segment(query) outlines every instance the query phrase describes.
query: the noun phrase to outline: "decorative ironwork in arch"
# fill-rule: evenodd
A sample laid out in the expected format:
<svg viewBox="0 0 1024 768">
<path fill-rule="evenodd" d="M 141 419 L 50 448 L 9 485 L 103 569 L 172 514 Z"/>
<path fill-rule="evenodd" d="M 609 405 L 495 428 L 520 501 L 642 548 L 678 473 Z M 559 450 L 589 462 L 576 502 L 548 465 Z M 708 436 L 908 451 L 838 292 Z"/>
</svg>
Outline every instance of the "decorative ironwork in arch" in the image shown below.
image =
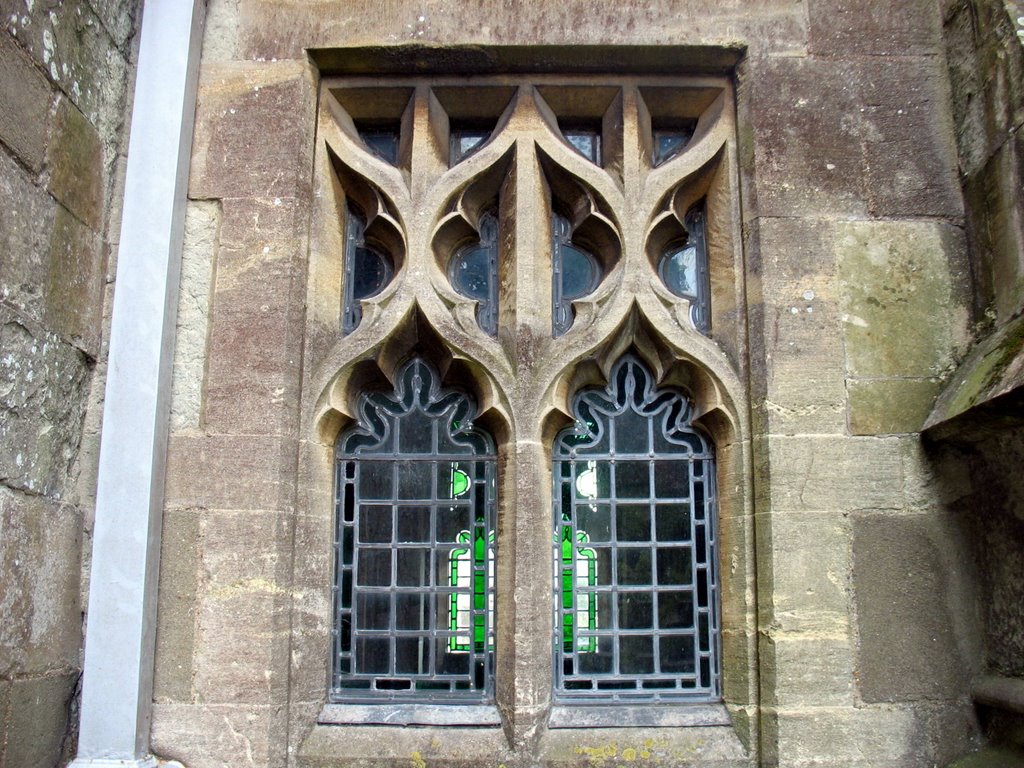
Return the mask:
<svg viewBox="0 0 1024 768">
<path fill-rule="evenodd" d="M 360 398 L 358 423 L 340 435 L 336 447 L 336 521 L 335 634 L 331 701 L 408 701 L 489 700 L 493 697 L 495 458 L 493 439 L 472 423 L 477 406 L 467 393 L 441 388 L 439 374 L 426 361 L 416 358 L 402 366 L 393 392 L 363 393 Z"/>
<path fill-rule="evenodd" d="M 557 435 L 554 451 L 554 486 L 556 595 L 555 692 L 560 699 L 602 701 L 719 700 L 720 692 L 714 457 L 712 442 L 692 425 L 692 403 L 679 391 L 656 388 L 652 375 L 639 359 L 628 355 L 614 366 L 608 388 L 583 390 L 574 401 L 575 423 Z"/>
</svg>

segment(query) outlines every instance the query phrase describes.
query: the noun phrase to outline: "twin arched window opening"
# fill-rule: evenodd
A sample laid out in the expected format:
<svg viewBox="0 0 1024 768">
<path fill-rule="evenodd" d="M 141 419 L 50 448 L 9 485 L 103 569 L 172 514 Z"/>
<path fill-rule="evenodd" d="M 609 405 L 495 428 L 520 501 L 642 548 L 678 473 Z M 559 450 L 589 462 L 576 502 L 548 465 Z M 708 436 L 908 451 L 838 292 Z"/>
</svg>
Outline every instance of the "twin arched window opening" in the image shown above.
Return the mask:
<svg viewBox="0 0 1024 768">
<path fill-rule="evenodd" d="M 714 701 L 720 697 L 718 635 L 714 463 L 712 444 L 691 422 L 691 403 L 682 392 L 658 388 L 643 362 L 628 355 L 615 365 L 608 387 L 581 391 L 574 400 L 574 424 L 558 434 L 553 449 L 553 507 L 551 560 L 554 574 L 552 646 L 556 698 L 577 701 Z M 393 392 L 362 393 L 357 424 L 340 435 L 336 447 L 335 617 L 331 697 L 336 702 L 391 701 L 451 703 L 494 699 L 496 595 L 505 586 L 495 582 L 496 456 L 493 438 L 473 424 L 476 406 L 468 393 L 443 388 L 434 367 L 418 357 L 401 368 Z"/>
</svg>

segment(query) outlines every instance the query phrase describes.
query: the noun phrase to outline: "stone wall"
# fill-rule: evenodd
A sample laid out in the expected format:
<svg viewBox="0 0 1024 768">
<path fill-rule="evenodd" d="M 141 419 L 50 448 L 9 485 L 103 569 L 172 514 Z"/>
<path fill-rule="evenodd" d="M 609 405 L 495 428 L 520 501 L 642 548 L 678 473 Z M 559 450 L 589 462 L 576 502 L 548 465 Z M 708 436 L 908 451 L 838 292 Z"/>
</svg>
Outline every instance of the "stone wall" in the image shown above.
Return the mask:
<svg viewBox="0 0 1024 768">
<path fill-rule="evenodd" d="M 0 766 L 49 768 L 73 750 L 74 698 L 80 670 L 83 621 L 82 581 L 83 551 L 87 553 L 103 381 L 103 326 L 114 260 L 126 97 L 129 88 L 137 2 L 133 0 L 2 0 L 0 8 L 0 436 Z"/>
<path fill-rule="evenodd" d="M 981 666 L 979 617 L 969 608 L 977 585 L 967 542 L 949 500 L 965 493 L 961 466 L 937 467 L 922 448 L 920 432 L 944 383 L 970 346 L 975 311 L 941 8 L 931 0 L 762 0 L 742 2 L 499 3 L 210 0 L 192 167 L 161 575 L 153 745 L 157 752 L 190 765 L 490 765 L 499 751 L 506 765 L 609 765 L 647 755 L 673 765 L 708 764 L 865 768 L 943 765 L 972 746 L 977 731 L 965 685 Z M 553 735 L 543 756 L 530 751 L 547 736 L 515 732 L 513 752 L 496 733 L 460 734 L 434 729 L 313 727 L 320 702 L 295 696 L 326 685 L 328 660 L 306 636 L 331 620 L 326 588 L 305 584 L 295 562 L 330 573 L 330 547 L 304 537 L 330 513 L 311 500 L 329 498 L 330 435 L 312 434 L 315 399 L 303 361 L 318 337 L 307 319 L 309 237 L 319 73 L 305 49 L 406 44 L 442 47 L 548 44 L 746 46 L 736 73 L 741 210 L 734 211 L 745 238 L 745 326 L 722 344 L 739 347 L 753 416 L 749 477 L 753 484 L 753 546 L 738 551 L 758 607 L 755 626 L 731 625 L 757 647 L 759 706 L 732 708 L 739 747 L 696 728 L 683 745 L 656 728 Z M 510 436 L 508 459 L 543 461 L 543 449 Z M 529 482 L 505 490 L 530 498 Z M 518 655 L 510 669 L 531 677 Z M 536 643 L 524 627 L 516 642 Z"/>
</svg>

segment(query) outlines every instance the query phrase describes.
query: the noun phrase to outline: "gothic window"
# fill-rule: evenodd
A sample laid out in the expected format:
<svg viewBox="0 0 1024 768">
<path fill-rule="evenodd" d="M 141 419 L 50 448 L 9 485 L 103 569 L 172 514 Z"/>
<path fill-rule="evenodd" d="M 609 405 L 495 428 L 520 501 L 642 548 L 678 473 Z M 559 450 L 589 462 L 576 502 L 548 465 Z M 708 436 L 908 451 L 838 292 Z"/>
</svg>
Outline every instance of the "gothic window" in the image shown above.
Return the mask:
<svg viewBox="0 0 1024 768">
<path fill-rule="evenodd" d="M 744 295 L 734 118 L 730 77 L 634 73 L 622 78 L 516 70 L 506 73 L 325 75 L 322 82 L 307 309 L 307 401 L 320 452 L 301 458 L 316 481 L 309 497 L 323 550 L 308 555 L 303 577 L 333 586 L 333 614 L 311 633 L 332 666 L 320 723 L 503 727 L 519 744 L 558 728 L 557 738 L 582 749 L 582 728 L 614 726 L 731 726 L 725 702 L 747 707 L 757 695 L 747 681 L 757 645 L 747 558 L 750 547 L 746 488 L 738 480 L 719 496 L 715 474 L 741 478 L 748 472 Z M 333 572 L 315 562 L 334 538 Z M 303 702 L 325 696 L 311 685 Z"/>
<path fill-rule="evenodd" d="M 650 373 L 640 361 L 629 356 L 616 365 L 606 390 L 587 389 L 575 398 L 575 424 L 560 433 L 554 448 L 556 566 L 562 575 L 556 584 L 556 624 L 563 629 L 555 664 L 556 696 L 562 699 L 604 701 L 716 700 L 720 696 L 716 573 L 714 457 L 710 441 L 690 424 L 691 405 L 683 393 L 655 387 Z"/>
<path fill-rule="evenodd" d="M 336 449 L 337 518 L 335 599 L 336 633 L 331 699 L 339 701 L 414 701 L 489 700 L 493 694 L 494 518 L 495 456 L 492 438 L 471 424 L 476 408 L 467 394 L 441 389 L 437 372 L 422 359 L 413 359 L 400 370 L 393 393 L 368 393 L 361 396 L 359 423 L 339 436 Z"/>
</svg>

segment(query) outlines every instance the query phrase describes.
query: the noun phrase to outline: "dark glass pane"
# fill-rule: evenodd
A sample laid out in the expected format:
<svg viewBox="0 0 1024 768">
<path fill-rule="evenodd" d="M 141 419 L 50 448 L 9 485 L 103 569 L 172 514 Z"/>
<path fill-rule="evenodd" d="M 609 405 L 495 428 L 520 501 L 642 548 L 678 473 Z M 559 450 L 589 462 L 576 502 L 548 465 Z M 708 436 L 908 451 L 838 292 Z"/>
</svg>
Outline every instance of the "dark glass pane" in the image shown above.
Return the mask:
<svg viewBox="0 0 1024 768">
<path fill-rule="evenodd" d="M 577 517 L 576 526 L 578 531 L 585 532 L 591 542 L 606 542 L 611 540 L 611 513 L 610 506 L 606 504 L 596 504 L 594 505 L 579 505 L 576 513 Z"/>
<path fill-rule="evenodd" d="M 653 601 L 652 596 L 649 592 L 638 593 L 627 592 L 618 594 L 618 625 L 620 629 L 653 629 Z"/>
<path fill-rule="evenodd" d="M 483 146 L 487 141 L 490 135 L 490 130 L 475 128 L 466 128 L 464 129 L 454 129 L 450 131 L 450 164 L 454 165 L 467 157 Z"/>
<path fill-rule="evenodd" d="M 412 411 L 403 418 L 399 427 L 399 449 L 400 453 L 413 454 L 430 453 L 433 449 L 433 434 L 435 422 L 434 418 L 422 412 Z M 399 471 L 401 477 L 401 467 Z"/>
<path fill-rule="evenodd" d="M 672 635 L 674 636 L 660 636 L 659 641 L 659 653 L 660 671 L 689 674 L 695 672 L 694 641 L 691 636 Z"/>
<path fill-rule="evenodd" d="M 562 267 L 562 298 L 567 299 L 577 299 L 593 291 L 596 286 L 598 272 L 596 262 L 590 254 L 571 244 L 566 244 L 561 247 Z"/>
<path fill-rule="evenodd" d="M 397 593 L 396 598 L 396 604 L 395 608 L 396 620 L 395 628 L 399 630 L 414 630 L 429 629 L 430 611 L 431 607 L 430 603 L 431 597 L 424 593 Z"/>
<path fill-rule="evenodd" d="M 363 674 L 374 673 L 387 673 L 389 670 L 390 644 L 387 638 L 357 638 L 356 645 L 356 671 Z"/>
<path fill-rule="evenodd" d="M 392 498 L 392 478 L 393 466 L 386 462 L 361 462 L 359 469 L 359 495 L 362 500 L 385 500 Z"/>
<path fill-rule="evenodd" d="M 357 586 L 389 586 L 391 582 L 391 551 L 387 549 L 362 549 L 358 552 L 357 565 Z"/>
<path fill-rule="evenodd" d="M 599 130 L 573 129 L 569 128 L 561 131 L 568 142 L 575 150 L 595 164 L 601 164 L 601 138 Z"/>
<path fill-rule="evenodd" d="M 466 653 L 449 653 L 446 648 L 447 638 L 438 642 L 437 649 L 440 669 L 438 671 L 443 674 L 458 675 L 468 675 L 470 670 L 470 654 Z"/>
<path fill-rule="evenodd" d="M 706 652 L 710 650 L 709 645 L 709 623 L 707 614 L 702 614 L 699 618 L 699 646 L 701 650 Z"/>
<path fill-rule="evenodd" d="M 680 153 L 688 144 L 693 135 L 697 121 L 693 121 L 677 128 L 655 130 L 653 134 L 654 148 L 654 166 L 660 165 Z"/>
<path fill-rule="evenodd" d="M 437 511 L 437 529 L 436 534 L 438 543 L 459 543 L 459 534 L 470 529 L 472 522 L 469 506 L 464 505 L 446 507 L 439 507 Z"/>
<path fill-rule="evenodd" d="M 651 551 L 647 548 L 619 548 L 617 552 L 618 584 L 623 585 L 648 585 L 652 584 L 651 559 Z"/>
<path fill-rule="evenodd" d="M 374 630 L 380 629 L 385 630 L 390 628 L 391 611 L 389 595 L 380 593 L 362 593 L 357 596 L 356 609 L 356 620 L 358 628 Z"/>
<path fill-rule="evenodd" d="M 682 498 L 689 498 L 689 464 L 684 461 L 658 461 L 655 465 L 655 494 L 659 499 Z"/>
<path fill-rule="evenodd" d="M 611 664 L 613 658 L 610 651 L 606 650 L 600 650 L 595 653 L 580 653 L 580 670 L 581 674 L 598 675 L 606 674 L 611 672 Z M 600 641 L 607 643 L 608 638 L 601 637 Z"/>
<path fill-rule="evenodd" d="M 658 576 L 657 583 L 661 585 L 686 585 L 692 583 L 691 554 L 689 548 L 679 547 L 658 547 L 657 552 L 657 572 Z"/>
<path fill-rule="evenodd" d="M 401 674 L 419 674 L 430 673 L 430 647 L 431 643 L 429 637 L 409 637 L 407 638 L 397 638 L 395 642 L 395 672 Z"/>
<path fill-rule="evenodd" d="M 431 513 L 429 507 L 419 506 L 399 506 L 397 510 L 398 520 L 398 531 L 397 542 L 402 543 L 411 543 L 418 542 L 429 543 L 431 539 Z"/>
<path fill-rule="evenodd" d="M 616 511 L 616 520 L 617 540 L 621 542 L 626 541 L 630 542 L 649 541 L 651 537 L 651 527 L 650 510 L 648 505 L 634 505 L 618 504 Z"/>
<path fill-rule="evenodd" d="M 668 592 L 664 591 L 658 593 L 658 628 L 663 629 L 678 629 L 693 628 L 693 594 L 688 591 Z"/>
<path fill-rule="evenodd" d="M 615 484 L 617 498 L 648 498 L 650 494 L 650 487 L 649 462 L 622 461 L 615 464 L 616 479 Z"/>
<path fill-rule="evenodd" d="M 454 258 L 451 270 L 451 280 L 456 290 L 469 298 L 484 300 L 489 299 L 491 292 L 491 248 L 484 246 L 475 246 L 459 251 Z"/>
<path fill-rule="evenodd" d="M 381 291 L 391 278 L 391 265 L 384 255 L 375 250 L 364 247 L 357 247 L 354 252 L 354 262 L 352 274 L 353 284 L 353 298 L 358 300 L 372 297 Z"/>
<path fill-rule="evenodd" d="M 398 130 L 367 130 L 359 132 L 360 137 L 371 152 L 392 165 L 396 165 L 398 160 L 399 134 Z"/>
<path fill-rule="evenodd" d="M 694 298 L 697 294 L 698 287 L 697 264 L 698 255 L 695 245 L 687 245 L 687 246 L 671 250 L 662 259 L 660 270 L 661 276 L 666 286 L 675 294 L 681 297 Z"/>
<path fill-rule="evenodd" d="M 380 505 L 361 505 L 359 519 L 359 540 L 363 543 L 389 543 L 392 539 L 392 510 L 390 506 Z"/>
<path fill-rule="evenodd" d="M 653 637 L 647 636 L 621 636 L 620 641 L 620 671 L 625 674 L 649 674 L 654 672 L 654 656 Z"/>
<path fill-rule="evenodd" d="M 398 464 L 398 499 L 431 499 L 433 492 L 431 480 L 433 463 L 425 461 L 406 461 Z"/>
<path fill-rule="evenodd" d="M 650 450 L 650 443 L 648 432 L 650 421 L 649 417 L 643 416 L 630 408 L 614 419 L 615 442 L 615 453 L 636 454 L 647 454 Z"/>
<path fill-rule="evenodd" d="M 659 542 L 664 543 L 676 541 L 687 541 L 690 537 L 690 520 L 689 505 L 684 503 L 677 504 L 657 504 L 656 509 L 656 536 Z"/>
<path fill-rule="evenodd" d="M 427 586 L 431 584 L 430 561 L 430 550 L 426 548 L 403 548 L 396 551 L 397 578 L 396 582 L 398 586 Z"/>
</svg>

